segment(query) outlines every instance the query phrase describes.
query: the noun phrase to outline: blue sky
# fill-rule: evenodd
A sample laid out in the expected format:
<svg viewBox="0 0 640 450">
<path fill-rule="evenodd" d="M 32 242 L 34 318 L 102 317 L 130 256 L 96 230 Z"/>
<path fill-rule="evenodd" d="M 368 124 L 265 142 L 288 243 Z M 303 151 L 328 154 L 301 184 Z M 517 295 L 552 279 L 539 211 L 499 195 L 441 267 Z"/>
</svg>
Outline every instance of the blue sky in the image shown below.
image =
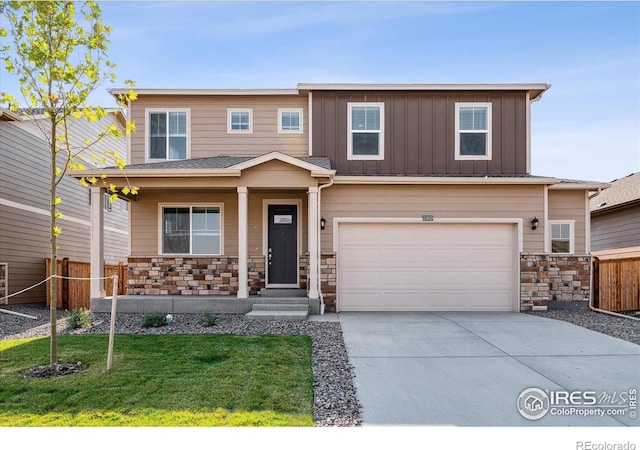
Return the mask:
<svg viewBox="0 0 640 450">
<path fill-rule="evenodd" d="M 199 2 L 115 1 L 101 3 L 105 22 L 113 27 L 109 57 L 118 64 L 118 84 L 103 86 L 93 99 L 98 103 L 113 105 L 105 89 L 118 86 L 128 77 L 144 88 L 294 88 L 298 82 L 401 83 L 549 83 L 552 87 L 532 108 L 532 174 L 607 182 L 640 170 L 640 2 L 307 2 Z M 13 83 L 2 74 L 0 89 L 11 92 Z"/>
</svg>

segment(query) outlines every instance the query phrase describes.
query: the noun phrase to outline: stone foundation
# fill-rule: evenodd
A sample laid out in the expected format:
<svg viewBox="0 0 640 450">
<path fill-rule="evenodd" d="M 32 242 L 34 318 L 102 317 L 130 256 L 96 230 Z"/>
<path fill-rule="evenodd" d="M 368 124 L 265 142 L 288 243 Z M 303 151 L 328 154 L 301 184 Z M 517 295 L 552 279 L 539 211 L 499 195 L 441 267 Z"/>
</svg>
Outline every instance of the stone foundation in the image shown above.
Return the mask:
<svg viewBox="0 0 640 450">
<path fill-rule="evenodd" d="M 215 296 L 236 295 L 238 290 L 238 258 L 226 256 L 208 257 L 158 257 L 141 257 L 129 258 L 127 291 L 127 295 L 190 295 Z M 265 285 L 265 264 L 264 256 L 248 256 L 248 287 L 250 295 L 256 295 Z"/>
<path fill-rule="evenodd" d="M 336 296 L 337 277 L 336 254 L 334 253 L 321 254 L 320 267 L 321 271 L 320 278 L 321 289 L 325 305 L 325 310 L 328 312 L 336 312 Z"/>
<path fill-rule="evenodd" d="M 534 310 L 546 310 L 549 301 L 571 302 L 578 301 L 588 302 L 590 294 L 590 278 L 591 256 L 578 256 L 542 254 L 521 254 L 520 293 L 521 311 Z"/>
</svg>

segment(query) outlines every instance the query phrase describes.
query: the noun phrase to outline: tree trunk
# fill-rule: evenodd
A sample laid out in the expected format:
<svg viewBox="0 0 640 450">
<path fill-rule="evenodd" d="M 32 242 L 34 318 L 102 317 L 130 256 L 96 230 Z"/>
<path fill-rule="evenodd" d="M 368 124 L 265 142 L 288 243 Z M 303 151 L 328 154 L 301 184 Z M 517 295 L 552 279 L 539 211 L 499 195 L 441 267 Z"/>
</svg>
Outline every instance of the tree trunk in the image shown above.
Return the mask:
<svg viewBox="0 0 640 450">
<path fill-rule="evenodd" d="M 50 284 L 50 326 L 51 330 L 50 341 L 50 365 L 52 368 L 56 366 L 58 361 L 57 350 L 57 320 L 56 316 L 57 300 L 57 238 L 55 230 L 56 224 L 56 196 L 57 178 L 56 169 L 57 163 L 56 140 L 56 120 L 54 115 L 50 116 L 51 124 L 51 139 L 50 143 L 51 159 L 50 188 L 50 240 L 51 246 L 50 265 L 50 273 L 51 277 Z"/>
</svg>

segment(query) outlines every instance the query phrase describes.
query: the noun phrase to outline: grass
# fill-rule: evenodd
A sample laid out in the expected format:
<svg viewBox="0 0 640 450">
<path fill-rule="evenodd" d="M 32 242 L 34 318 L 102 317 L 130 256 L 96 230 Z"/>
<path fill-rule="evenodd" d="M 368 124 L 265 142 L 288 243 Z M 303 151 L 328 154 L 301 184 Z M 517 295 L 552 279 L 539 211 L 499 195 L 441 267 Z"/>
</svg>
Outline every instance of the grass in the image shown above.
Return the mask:
<svg viewBox="0 0 640 450">
<path fill-rule="evenodd" d="M 30 367 L 48 364 L 49 338 L 0 341 L 0 426 L 123 426 L 127 427 L 184 426 L 313 426 L 313 377 L 311 367 L 311 340 L 304 336 L 168 335 L 116 335 L 112 371 L 106 372 L 107 335 L 62 335 L 58 338 L 60 363 L 81 361 L 89 367 L 81 373 L 50 379 L 26 379 L 19 376 Z"/>
</svg>

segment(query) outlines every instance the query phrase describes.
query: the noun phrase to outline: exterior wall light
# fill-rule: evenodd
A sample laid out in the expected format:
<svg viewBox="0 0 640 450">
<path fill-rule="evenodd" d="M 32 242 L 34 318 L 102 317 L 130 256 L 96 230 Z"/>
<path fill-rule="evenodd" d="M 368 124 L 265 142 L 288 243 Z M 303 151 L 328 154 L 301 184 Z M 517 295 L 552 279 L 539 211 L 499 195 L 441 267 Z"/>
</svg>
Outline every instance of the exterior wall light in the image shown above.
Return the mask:
<svg viewBox="0 0 640 450">
<path fill-rule="evenodd" d="M 325 230 L 326 224 L 326 219 L 323 217 L 321 217 L 320 222 L 320 228 L 321 230 Z"/>
<path fill-rule="evenodd" d="M 538 226 L 539 222 L 539 219 L 536 218 L 538 217 L 534 217 L 531 221 L 531 228 L 532 230 L 536 230 Z"/>
</svg>

